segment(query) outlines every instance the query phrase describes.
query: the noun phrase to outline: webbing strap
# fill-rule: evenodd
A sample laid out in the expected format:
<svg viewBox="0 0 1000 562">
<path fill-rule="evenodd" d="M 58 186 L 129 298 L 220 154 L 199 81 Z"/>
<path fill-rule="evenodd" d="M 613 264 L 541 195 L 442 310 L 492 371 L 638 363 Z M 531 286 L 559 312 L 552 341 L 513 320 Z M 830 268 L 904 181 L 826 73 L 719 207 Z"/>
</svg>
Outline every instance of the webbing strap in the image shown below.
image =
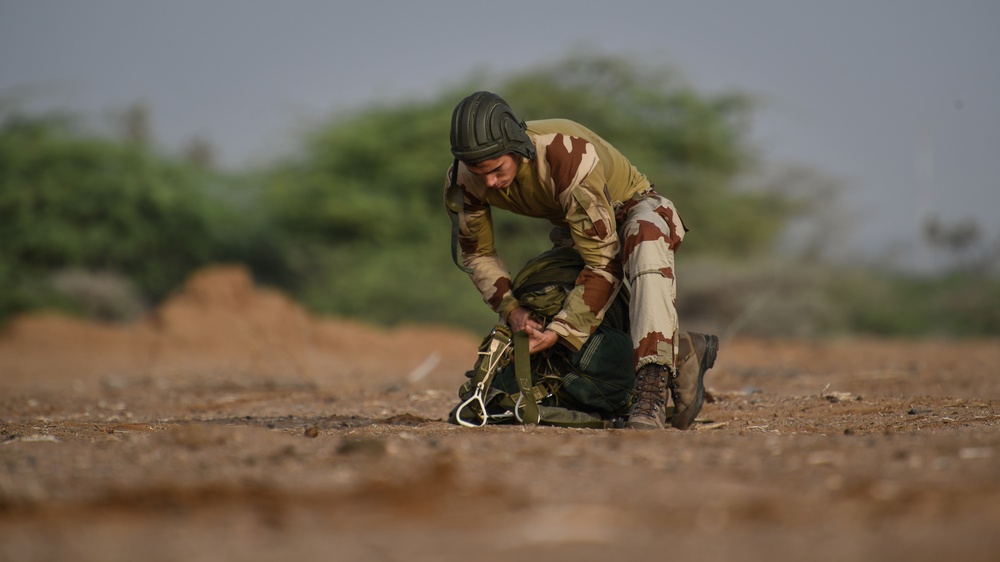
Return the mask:
<svg viewBox="0 0 1000 562">
<path fill-rule="evenodd" d="M 514 350 L 514 369 L 521 396 L 520 401 L 524 408 L 524 413 L 522 417 L 522 423 L 529 425 L 537 425 L 539 421 L 539 412 L 532 387 L 529 348 L 529 339 L 526 331 L 520 330 L 513 335 Z"/>
</svg>

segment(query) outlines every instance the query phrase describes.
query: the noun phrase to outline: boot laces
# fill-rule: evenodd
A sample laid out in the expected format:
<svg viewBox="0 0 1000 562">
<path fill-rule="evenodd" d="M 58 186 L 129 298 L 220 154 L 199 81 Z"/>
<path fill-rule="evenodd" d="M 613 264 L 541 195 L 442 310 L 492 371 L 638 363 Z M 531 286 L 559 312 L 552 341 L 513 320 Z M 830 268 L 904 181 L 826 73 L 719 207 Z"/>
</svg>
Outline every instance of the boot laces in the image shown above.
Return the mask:
<svg viewBox="0 0 1000 562">
<path fill-rule="evenodd" d="M 663 375 L 663 367 L 655 366 L 639 369 L 636 380 L 633 401 L 635 413 L 653 416 L 662 406 L 667 386 L 667 380 Z"/>
</svg>

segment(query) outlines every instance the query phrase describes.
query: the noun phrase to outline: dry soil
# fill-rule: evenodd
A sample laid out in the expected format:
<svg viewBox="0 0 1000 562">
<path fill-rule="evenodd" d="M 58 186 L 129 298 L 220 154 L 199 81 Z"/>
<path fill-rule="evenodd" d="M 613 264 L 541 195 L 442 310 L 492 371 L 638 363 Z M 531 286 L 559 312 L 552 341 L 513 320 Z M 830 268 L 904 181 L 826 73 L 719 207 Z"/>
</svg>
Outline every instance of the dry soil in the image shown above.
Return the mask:
<svg viewBox="0 0 1000 562">
<path fill-rule="evenodd" d="M 26 316 L 11 322 L 0 337 L 0 560 L 148 561 L 283 560 L 735 560 L 739 561 L 824 560 L 984 561 L 1000 559 L 1000 340 L 737 340 L 725 341 L 706 380 L 711 396 L 693 430 L 649 432 L 503 426 L 471 429 L 444 422 L 481 336 L 418 325 L 386 331 L 352 322 L 312 317 L 280 293 L 261 289 L 238 267 L 217 267 L 198 272 L 175 297 L 134 325 L 98 325 L 53 315 Z"/>
</svg>

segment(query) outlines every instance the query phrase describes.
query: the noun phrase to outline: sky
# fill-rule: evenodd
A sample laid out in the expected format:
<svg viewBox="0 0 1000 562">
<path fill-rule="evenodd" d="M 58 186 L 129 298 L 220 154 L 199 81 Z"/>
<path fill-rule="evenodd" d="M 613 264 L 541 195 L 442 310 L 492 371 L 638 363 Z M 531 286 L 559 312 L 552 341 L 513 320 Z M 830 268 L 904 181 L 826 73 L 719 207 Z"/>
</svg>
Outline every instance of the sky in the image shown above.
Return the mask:
<svg viewBox="0 0 1000 562">
<path fill-rule="evenodd" d="M 223 164 L 233 167 L 264 161 L 294 147 L 296 130 L 335 114 L 414 96 L 427 98 L 478 73 L 502 76 L 558 60 L 580 48 L 676 69 L 694 87 L 707 94 L 738 90 L 759 99 L 752 138 L 770 164 L 808 166 L 845 184 L 840 204 L 852 219 L 832 226 L 829 235 L 850 254 L 896 260 L 905 267 L 933 267 L 933 257 L 919 250 L 921 219 L 932 212 L 946 223 L 975 219 L 989 238 L 1000 238 L 1000 1 L 840 0 L 833 2 L 798 0 L 525 1 L 487 2 L 376 0 L 360 3 L 296 0 L 173 0 L 167 3 L 142 0 L 0 0 L 0 99 L 19 99 L 29 108 L 62 107 L 100 116 L 142 100 L 152 109 L 154 134 L 165 150 L 177 150 L 196 136 L 213 142 Z"/>
</svg>

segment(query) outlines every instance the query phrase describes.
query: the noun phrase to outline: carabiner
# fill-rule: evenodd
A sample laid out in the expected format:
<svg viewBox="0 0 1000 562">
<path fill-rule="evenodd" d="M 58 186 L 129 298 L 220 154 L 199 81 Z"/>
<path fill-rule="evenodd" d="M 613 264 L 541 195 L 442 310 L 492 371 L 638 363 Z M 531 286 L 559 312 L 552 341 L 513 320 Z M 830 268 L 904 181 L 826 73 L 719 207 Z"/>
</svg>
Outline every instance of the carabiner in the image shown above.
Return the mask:
<svg viewBox="0 0 1000 562">
<path fill-rule="evenodd" d="M 456 419 L 459 424 L 466 427 L 482 427 L 486 425 L 488 418 L 485 403 L 483 399 L 482 385 L 480 383 L 471 397 L 460 404 L 455 414 Z M 462 416 L 463 410 L 476 401 L 480 407 L 481 415 L 475 415 L 479 419 L 481 423 L 477 424 L 465 421 Z"/>
</svg>

